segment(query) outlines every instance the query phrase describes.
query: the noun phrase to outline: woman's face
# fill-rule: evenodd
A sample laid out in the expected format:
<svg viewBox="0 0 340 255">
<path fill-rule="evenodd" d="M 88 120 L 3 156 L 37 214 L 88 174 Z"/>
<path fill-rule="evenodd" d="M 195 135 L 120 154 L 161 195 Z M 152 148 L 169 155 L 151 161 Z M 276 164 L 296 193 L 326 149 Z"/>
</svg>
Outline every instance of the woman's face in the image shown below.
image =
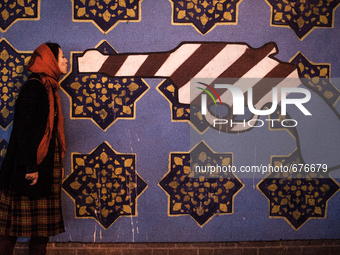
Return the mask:
<svg viewBox="0 0 340 255">
<path fill-rule="evenodd" d="M 64 56 L 64 54 L 60 47 L 59 49 L 58 60 L 58 65 L 61 72 L 61 74 L 65 75 L 67 73 L 68 65 L 68 61 Z"/>
</svg>

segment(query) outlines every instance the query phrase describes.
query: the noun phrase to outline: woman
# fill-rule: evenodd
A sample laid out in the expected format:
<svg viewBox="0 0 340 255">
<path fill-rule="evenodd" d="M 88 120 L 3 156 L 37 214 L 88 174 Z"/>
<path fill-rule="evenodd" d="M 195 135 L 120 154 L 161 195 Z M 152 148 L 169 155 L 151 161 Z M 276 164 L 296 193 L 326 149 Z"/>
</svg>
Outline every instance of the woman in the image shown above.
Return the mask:
<svg viewBox="0 0 340 255">
<path fill-rule="evenodd" d="M 46 248 L 49 237 L 64 232 L 64 227 L 61 209 L 62 158 L 65 152 L 65 142 L 62 111 L 59 97 L 57 93 L 59 86 L 58 81 L 61 75 L 67 73 L 68 63 L 59 45 L 54 43 L 47 43 L 39 46 L 34 52 L 26 68 L 32 73 L 27 81 L 23 86 L 16 101 L 13 127 L 6 155 L 1 166 L 0 175 L 0 251 L 4 254 L 12 254 L 18 236 L 23 237 L 30 237 L 29 248 L 29 254 L 46 254 Z"/>
</svg>

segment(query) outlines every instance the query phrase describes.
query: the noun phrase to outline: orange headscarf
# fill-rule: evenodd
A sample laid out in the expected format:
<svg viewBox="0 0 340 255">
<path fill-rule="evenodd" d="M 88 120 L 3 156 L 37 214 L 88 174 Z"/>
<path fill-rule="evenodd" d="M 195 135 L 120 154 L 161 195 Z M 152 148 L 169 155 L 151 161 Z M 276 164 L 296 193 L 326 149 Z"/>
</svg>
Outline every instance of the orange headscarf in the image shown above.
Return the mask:
<svg viewBox="0 0 340 255">
<path fill-rule="evenodd" d="M 57 133 L 60 146 L 61 150 L 61 158 L 63 158 L 65 154 L 65 146 L 64 123 L 64 118 L 62 113 L 61 106 L 60 98 L 57 91 L 60 87 L 58 81 L 61 75 L 61 72 L 57 61 L 49 47 L 45 44 L 42 44 L 35 50 L 26 68 L 29 71 L 35 73 L 39 73 L 48 95 L 49 103 L 49 113 L 47 121 L 46 129 L 43 137 L 39 145 L 37 152 L 37 164 L 39 165 L 43 160 L 47 154 L 52 134 L 54 123 L 55 110 L 54 103 L 54 97 L 57 104 L 58 110 L 58 114 Z"/>
</svg>

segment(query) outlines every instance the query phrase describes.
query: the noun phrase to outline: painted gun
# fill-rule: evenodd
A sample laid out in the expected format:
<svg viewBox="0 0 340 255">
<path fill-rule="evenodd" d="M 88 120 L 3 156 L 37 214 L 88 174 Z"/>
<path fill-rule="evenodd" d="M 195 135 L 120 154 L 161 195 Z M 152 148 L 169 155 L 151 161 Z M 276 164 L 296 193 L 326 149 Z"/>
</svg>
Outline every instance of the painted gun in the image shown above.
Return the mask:
<svg viewBox="0 0 340 255">
<path fill-rule="evenodd" d="M 297 69 L 295 65 L 281 62 L 273 57 L 278 51 L 275 43 L 271 42 L 259 48 L 255 49 L 246 44 L 215 42 L 189 43 L 184 42 L 174 49 L 168 52 L 121 54 L 104 55 L 96 50 L 87 50 L 78 60 L 78 68 L 80 73 L 96 72 L 105 74 L 114 77 L 136 77 L 151 78 L 155 77 L 170 78 L 178 90 L 178 102 L 182 104 L 198 104 L 204 90 L 200 89 L 192 90 L 190 84 L 191 79 L 202 78 L 221 79 L 219 78 L 233 79 L 233 84 L 243 93 L 243 97 L 248 97 L 249 87 L 253 88 L 252 95 L 252 103 L 255 109 L 260 109 L 273 102 L 272 91 L 275 87 L 279 90 L 276 104 L 280 103 L 281 99 L 280 90 L 286 87 L 295 88 L 299 86 L 306 89 L 301 83 Z M 301 151 L 302 156 L 305 163 L 327 163 L 329 168 L 334 169 L 340 166 L 340 152 L 337 148 L 340 141 L 340 132 L 338 132 L 340 125 L 339 115 L 330 109 L 326 102 L 310 90 L 313 99 L 303 106 L 310 111 L 313 116 L 306 116 L 293 104 L 287 105 L 287 111 L 291 117 L 299 122 L 296 128 L 298 133 L 297 144 Z M 237 120 L 237 114 L 233 114 L 232 110 L 235 105 L 231 89 L 223 89 L 218 91 L 220 99 L 229 109 L 227 120 Z M 221 131 L 229 133 L 236 133 L 248 131 L 253 128 L 246 125 L 234 125 Z M 212 126 L 216 116 L 211 111 L 207 111 L 203 118 Z M 253 114 L 249 120 L 258 120 L 258 114 Z M 274 79 L 278 82 L 273 83 L 264 82 L 269 78 Z M 214 102 L 208 100 L 206 104 L 210 105 Z M 242 105 L 246 106 L 246 99 Z"/>
</svg>

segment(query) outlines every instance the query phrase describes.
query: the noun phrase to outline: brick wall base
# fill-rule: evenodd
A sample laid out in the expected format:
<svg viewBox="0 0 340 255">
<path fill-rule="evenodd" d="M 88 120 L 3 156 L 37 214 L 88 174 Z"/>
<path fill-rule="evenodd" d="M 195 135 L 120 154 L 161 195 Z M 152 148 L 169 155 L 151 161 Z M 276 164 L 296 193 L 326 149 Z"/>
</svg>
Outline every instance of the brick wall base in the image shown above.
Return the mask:
<svg viewBox="0 0 340 255">
<path fill-rule="evenodd" d="M 275 255 L 281 255 L 285 254 L 292 255 L 340 255 L 340 240 L 298 240 L 276 241 L 235 242 L 199 243 L 76 243 L 72 242 L 68 243 L 48 243 L 47 255 Z M 28 255 L 28 243 L 17 243 L 14 255 Z"/>
</svg>

